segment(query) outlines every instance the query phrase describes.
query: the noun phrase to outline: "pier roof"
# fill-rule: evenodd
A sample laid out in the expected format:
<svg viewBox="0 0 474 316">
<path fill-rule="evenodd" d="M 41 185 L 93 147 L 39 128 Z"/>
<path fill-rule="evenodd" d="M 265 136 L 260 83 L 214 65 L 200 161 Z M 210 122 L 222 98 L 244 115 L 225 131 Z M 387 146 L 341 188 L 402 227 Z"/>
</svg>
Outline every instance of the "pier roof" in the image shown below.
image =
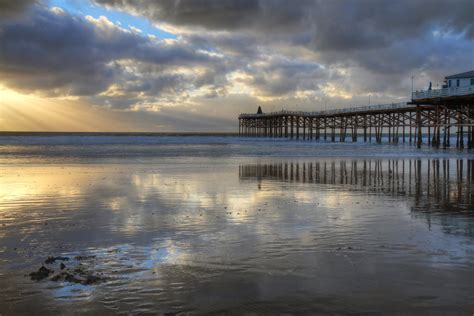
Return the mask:
<svg viewBox="0 0 474 316">
<path fill-rule="evenodd" d="M 474 70 L 470 71 L 457 74 L 451 75 L 444 78 L 448 79 L 467 78 L 473 78 L 474 76 Z"/>
</svg>

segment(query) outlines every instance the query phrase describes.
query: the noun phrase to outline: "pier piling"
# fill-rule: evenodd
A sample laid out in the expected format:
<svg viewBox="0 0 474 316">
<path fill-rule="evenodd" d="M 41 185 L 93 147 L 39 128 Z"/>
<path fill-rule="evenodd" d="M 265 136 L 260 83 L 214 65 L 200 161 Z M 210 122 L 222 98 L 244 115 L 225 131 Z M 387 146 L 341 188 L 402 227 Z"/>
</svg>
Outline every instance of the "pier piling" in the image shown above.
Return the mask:
<svg viewBox="0 0 474 316">
<path fill-rule="evenodd" d="M 376 144 L 385 141 L 396 144 L 400 141 L 415 144 L 419 149 L 423 144 L 425 139 L 428 146 L 448 148 L 450 144 L 451 128 L 456 136 L 456 147 L 463 149 L 466 145 L 469 149 L 474 147 L 474 94 L 452 98 L 446 99 L 441 98 L 404 103 L 380 105 L 345 109 L 314 112 L 286 111 L 251 114 L 240 114 L 239 119 L 239 137 L 259 137 L 286 138 L 300 140 L 320 140 L 336 142 L 336 136 L 339 142 L 345 142 L 350 131 L 350 138 L 352 142 L 359 142 L 359 132 L 363 133 L 363 141 L 371 143 L 373 132 Z"/>
</svg>

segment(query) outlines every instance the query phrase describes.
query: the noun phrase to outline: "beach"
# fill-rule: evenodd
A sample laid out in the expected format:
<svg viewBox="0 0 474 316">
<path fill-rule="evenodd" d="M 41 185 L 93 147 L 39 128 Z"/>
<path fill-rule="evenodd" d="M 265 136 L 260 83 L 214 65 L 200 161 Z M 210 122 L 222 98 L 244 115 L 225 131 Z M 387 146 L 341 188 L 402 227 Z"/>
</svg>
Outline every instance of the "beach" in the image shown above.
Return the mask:
<svg viewBox="0 0 474 316">
<path fill-rule="evenodd" d="M 36 313 L 90 314 L 143 313 L 239 314 L 246 313 L 407 313 L 470 314 L 474 309 L 474 153 L 468 150 L 421 148 L 406 144 L 327 143 L 323 142 L 213 136 L 53 135 L 0 136 L 0 298 L 1 314 Z M 40 280 L 34 280 L 30 274 L 43 266 L 52 272 Z"/>
</svg>

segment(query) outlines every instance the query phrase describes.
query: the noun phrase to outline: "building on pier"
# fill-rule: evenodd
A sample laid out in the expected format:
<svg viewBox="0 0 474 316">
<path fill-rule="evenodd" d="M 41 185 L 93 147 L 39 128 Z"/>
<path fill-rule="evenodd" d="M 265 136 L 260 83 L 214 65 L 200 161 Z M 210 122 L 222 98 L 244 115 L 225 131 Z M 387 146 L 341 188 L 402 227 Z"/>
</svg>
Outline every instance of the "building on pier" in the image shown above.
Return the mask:
<svg viewBox="0 0 474 316">
<path fill-rule="evenodd" d="M 473 70 L 471 71 L 470 71 L 445 77 L 445 84 L 442 88 L 461 87 L 465 87 L 474 86 L 474 70 Z"/>
<path fill-rule="evenodd" d="M 474 70 L 465 72 L 445 77 L 444 83 L 441 89 L 430 89 L 423 91 L 417 91 L 412 93 L 412 100 L 418 100 L 443 97 L 462 96 L 472 94 L 474 94 Z"/>
</svg>

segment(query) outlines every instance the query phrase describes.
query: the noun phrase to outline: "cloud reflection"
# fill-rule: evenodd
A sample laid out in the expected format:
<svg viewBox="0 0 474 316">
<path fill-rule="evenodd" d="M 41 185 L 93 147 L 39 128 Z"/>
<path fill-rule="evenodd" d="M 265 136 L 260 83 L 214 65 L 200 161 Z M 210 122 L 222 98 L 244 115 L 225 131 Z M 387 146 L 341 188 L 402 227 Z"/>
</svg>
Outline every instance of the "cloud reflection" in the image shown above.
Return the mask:
<svg viewBox="0 0 474 316">
<path fill-rule="evenodd" d="M 435 272 L 441 281 L 450 280 L 455 273 L 460 283 L 470 280 L 468 266 L 472 260 L 472 248 L 468 243 L 473 234 L 472 197 L 473 161 L 464 159 L 360 160 L 306 159 L 294 160 L 276 159 L 267 163 L 250 159 L 238 163 L 234 160 L 201 158 L 199 166 L 182 157 L 148 164 L 100 164 L 1 166 L 0 186 L 2 190 L 0 202 L 2 233 L 0 248 L 1 272 L 8 274 L 10 269 L 30 271 L 49 255 L 97 255 L 88 267 L 107 276 L 110 281 L 79 293 L 72 288 L 41 292 L 47 297 L 65 296 L 69 300 L 84 298 L 100 301 L 120 309 L 135 308 L 152 293 L 160 298 L 148 310 L 203 310 L 201 303 L 188 299 L 199 297 L 199 293 L 210 293 L 223 303 L 227 296 L 247 302 L 248 289 L 261 300 L 279 297 L 293 284 L 309 295 L 353 295 L 352 288 L 347 289 L 347 284 L 359 284 L 360 278 L 381 280 L 376 287 L 370 282 L 363 283 L 361 291 L 369 292 L 384 289 L 402 297 L 400 289 L 416 275 L 413 293 L 425 290 Z M 18 286 L 37 286 L 21 280 Z M 443 267 L 449 267 L 449 275 L 444 272 Z"/>
</svg>

